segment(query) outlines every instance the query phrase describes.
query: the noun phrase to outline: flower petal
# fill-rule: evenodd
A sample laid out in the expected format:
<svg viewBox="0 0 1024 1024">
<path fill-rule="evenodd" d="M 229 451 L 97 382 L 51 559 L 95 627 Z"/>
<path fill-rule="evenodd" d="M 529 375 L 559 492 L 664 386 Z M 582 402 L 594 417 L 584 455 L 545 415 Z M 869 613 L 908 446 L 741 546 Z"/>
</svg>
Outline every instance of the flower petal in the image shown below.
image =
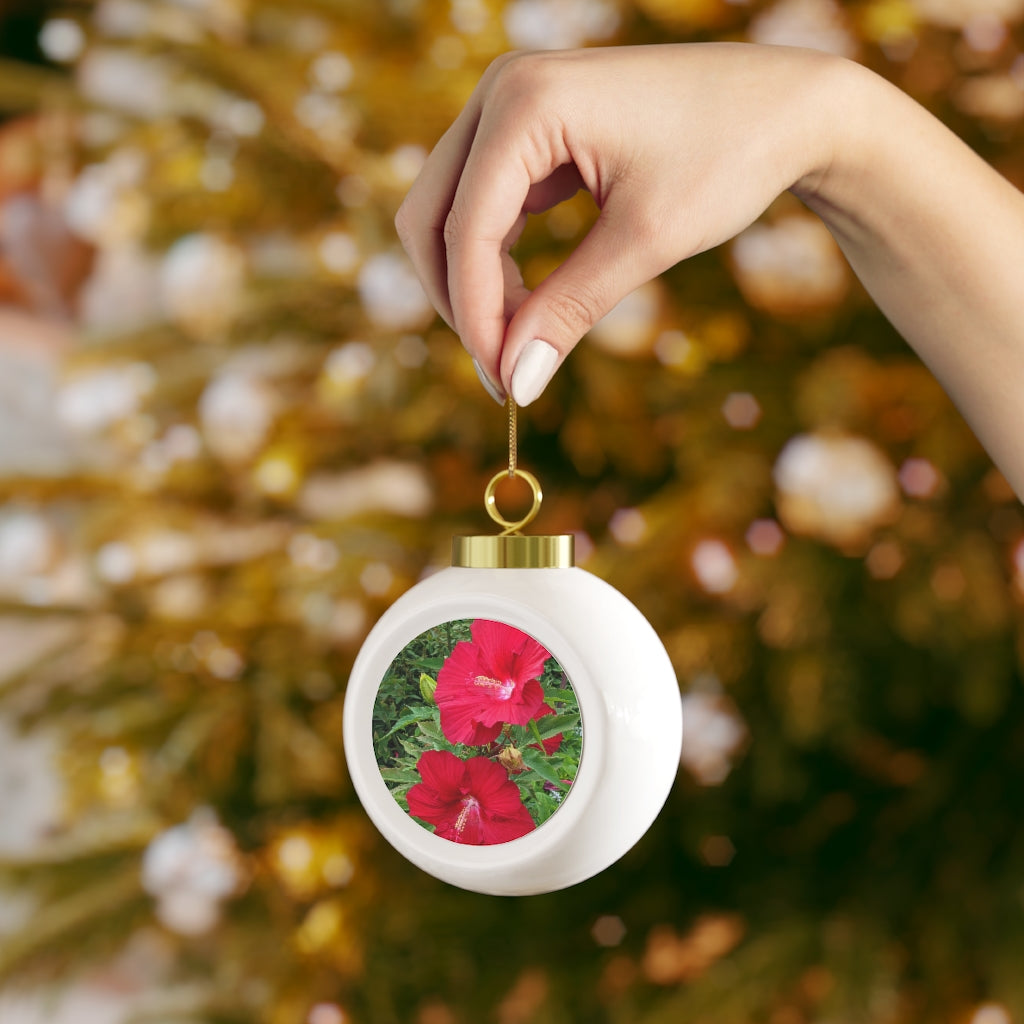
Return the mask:
<svg viewBox="0 0 1024 1024">
<path fill-rule="evenodd" d="M 519 838 L 534 830 L 536 826 L 524 805 L 520 804 L 518 811 L 513 816 L 498 818 L 484 814 L 481 823 L 482 843 L 488 845 L 496 845 Z"/>
<path fill-rule="evenodd" d="M 505 720 L 511 724 L 526 725 L 532 719 L 536 717 L 544 702 L 544 693 L 539 683 L 535 680 L 529 680 L 522 687 L 519 694 L 519 702 L 508 702 L 505 706 Z M 482 721 L 486 722 L 488 717 L 486 713 L 480 715 Z"/>
<path fill-rule="evenodd" d="M 520 791 L 517 785 L 509 780 L 507 772 L 500 764 L 483 757 L 474 757 L 465 762 L 469 790 L 479 801 L 485 814 L 492 816 L 512 816 L 518 813 L 519 808 L 523 806 Z"/>
<path fill-rule="evenodd" d="M 482 652 L 481 663 L 492 670 L 489 674 L 497 678 L 513 679 L 520 684 L 540 676 L 549 655 L 545 648 L 523 631 L 506 624 L 486 619 L 473 620 L 471 631 L 474 643 L 480 646 Z"/>
<path fill-rule="evenodd" d="M 435 828 L 435 835 L 463 845 L 485 845 L 486 841 L 483 832 L 482 814 L 478 801 L 467 796 L 452 809 L 452 813 Z"/>
<path fill-rule="evenodd" d="M 479 663 L 480 648 L 474 643 L 469 641 L 460 641 L 445 661 L 437 676 L 437 688 L 435 692 L 435 699 L 443 699 L 446 692 L 452 692 L 460 688 L 480 674 Z"/>
<path fill-rule="evenodd" d="M 482 725 L 477 716 L 483 710 L 477 702 L 452 700 L 440 705 L 440 725 L 445 738 L 451 743 L 459 743 L 474 746 L 481 746 L 491 743 L 501 733 L 502 723 L 498 722 L 491 725 Z"/>
<path fill-rule="evenodd" d="M 458 802 L 443 800 L 436 790 L 423 783 L 418 783 L 410 788 L 406 795 L 410 814 L 438 827 L 436 832 L 440 835 L 440 828 L 447 822 L 454 819 L 458 809 Z"/>
<path fill-rule="evenodd" d="M 465 772 L 465 763 L 449 751 L 437 750 L 428 750 L 423 753 L 417 761 L 416 768 L 424 784 L 435 791 L 442 800 L 449 801 L 461 798 Z"/>
</svg>

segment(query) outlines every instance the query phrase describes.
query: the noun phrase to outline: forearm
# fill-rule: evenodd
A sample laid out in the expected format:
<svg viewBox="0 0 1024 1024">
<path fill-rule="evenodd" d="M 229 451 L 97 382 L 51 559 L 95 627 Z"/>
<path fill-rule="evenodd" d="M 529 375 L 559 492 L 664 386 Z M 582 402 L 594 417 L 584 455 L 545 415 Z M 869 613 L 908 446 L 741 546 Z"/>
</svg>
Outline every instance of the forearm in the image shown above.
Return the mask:
<svg viewBox="0 0 1024 1024">
<path fill-rule="evenodd" d="M 1024 196 L 927 112 L 882 79 L 851 65 L 839 95 L 840 107 L 832 160 L 827 169 L 799 183 L 793 190 L 826 222 L 856 273 L 878 305 L 937 376 L 1019 496 L 1024 497 Z"/>
</svg>

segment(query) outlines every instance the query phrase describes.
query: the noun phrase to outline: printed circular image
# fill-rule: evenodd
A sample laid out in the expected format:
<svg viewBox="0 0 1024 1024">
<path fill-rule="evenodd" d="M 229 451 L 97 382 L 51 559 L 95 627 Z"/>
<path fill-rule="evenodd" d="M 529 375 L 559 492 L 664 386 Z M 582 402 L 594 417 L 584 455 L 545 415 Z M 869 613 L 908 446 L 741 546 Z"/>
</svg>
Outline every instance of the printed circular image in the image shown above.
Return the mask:
<svg viewBox="0 0 1024 1024">
<path fill-rule="evenodd" d="M 576 695 L 562 667 L 537 640 L 515 627 L 486 618 L 448 621 L 423 632 L 401 650 L 387 670 L 374 703 L 372 727 L 374 748 L 381 775 L 399 806 L 426 829 L 443 838 L 466 845 L 494 845 L 520 838 L 544 823 L 564 802 L 577 775 L 582 749 L 582 726 Z"/>
</svg>

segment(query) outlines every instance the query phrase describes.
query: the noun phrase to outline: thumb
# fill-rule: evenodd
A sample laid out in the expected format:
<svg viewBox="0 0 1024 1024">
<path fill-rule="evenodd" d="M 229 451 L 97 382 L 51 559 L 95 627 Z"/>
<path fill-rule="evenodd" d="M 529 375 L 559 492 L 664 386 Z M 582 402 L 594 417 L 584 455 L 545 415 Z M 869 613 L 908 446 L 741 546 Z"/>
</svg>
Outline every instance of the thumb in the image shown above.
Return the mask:
<svg viewBox="0 0 1024 1024">
<path fill-rule="evenodd" d="M 512 317 L 505 332 L 500 363 L 501 377 L 507 391 L 519 406 L 527 406 L 540 396 L 565 358 L 589 329 L 627 294 L 664 268 L 651 266 L 649 253 L 645 254 L 635 229 L 619 220 L 607 206 L 577 249 L 524 300 Z"/>
</svg>

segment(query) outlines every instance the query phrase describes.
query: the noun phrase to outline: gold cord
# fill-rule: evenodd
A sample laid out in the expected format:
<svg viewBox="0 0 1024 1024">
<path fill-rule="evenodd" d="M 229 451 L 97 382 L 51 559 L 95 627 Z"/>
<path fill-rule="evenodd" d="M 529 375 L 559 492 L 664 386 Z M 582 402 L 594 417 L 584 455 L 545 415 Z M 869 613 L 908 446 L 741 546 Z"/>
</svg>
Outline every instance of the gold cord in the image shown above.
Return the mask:
<svg viewBox="0 0 1024 1024">
<path fill-rule="evenodd" d="M 510 479 L 516 475 L 517 465 L 517 405 L 510 394 L 506 401 L 508 413 L 509 464 L 508 475 Z"/>
<path fill-rule="evenodd" d="M 483 501 L 488 515 L 502 530 L 497 536 L 468 536 L 454 537 L 452 547 L 452 565 L 462 568 L 482 569 L 501 569 L 570 568 L 574 565 L 573 538 L 571 534 L 555 536 L 523 536 L 520 531 L 537 517 L 543 498 L 540 484 L 535 476 L 517 466 L 517 406 L 510 396 L 506 403 L 508 421 L 509 465 L 495 473 L 486 486 Z M 532 494 L 532 504 L 528 511 L 518 519 L 505 519 L 497 505 L 496 490 L 505 481 L 517 477 L 524 482 Z"/>
<path fill-rule="evenodd" d="M 533 520 L 539 510 L 542 499 L 540 484 L 532 474 L 518 467 L 517 450 L 517 406 L 510 395 L 506 402 L 508 417 L 508 433 L 509 449 L 508 470 L 499 471 L 490 481 L 485 490 L 485 506 L 490 517 L 503 528 L 502 536 L 514 535 L 523 527 Z M 533 502 L 529 511 L 519 520 L 508 520 L 503 517 L 497 507 L 495 492 L 499 482 L 504 479 L 513 479 L 518 477 L 527 483 L 533 495 Z"/>
</svg>

